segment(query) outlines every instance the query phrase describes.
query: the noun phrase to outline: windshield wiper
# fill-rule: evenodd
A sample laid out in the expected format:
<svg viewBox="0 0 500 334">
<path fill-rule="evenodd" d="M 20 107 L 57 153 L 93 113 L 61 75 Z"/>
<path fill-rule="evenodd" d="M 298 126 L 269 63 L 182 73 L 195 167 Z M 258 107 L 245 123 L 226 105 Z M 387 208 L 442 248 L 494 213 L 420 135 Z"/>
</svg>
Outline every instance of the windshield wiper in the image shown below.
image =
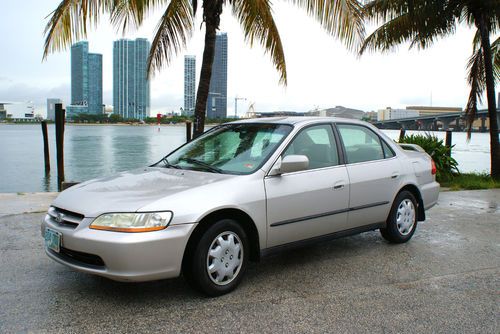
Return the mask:
<svg viewBox="0 0 500 334">
<path fill-rule="evenodd" d="M 183 168 L 177 165 L 174 165 L 169 163 L 167 157 L 165 157 L 159 162 L 163 162 L 165 167 L 170 168 L 181 169 Z"/>
<path fill-rule="evenodd" d="M 185 161 L 189 163 L 195 164 L 203 167 L 207 169 L 212 172 L 219 173 L 223 173 L 223 170 L 221 169 L 204 162 L 196 159 L 188 158 L 180 158 L 179 160 L 181 161 Z"/>
</svg>

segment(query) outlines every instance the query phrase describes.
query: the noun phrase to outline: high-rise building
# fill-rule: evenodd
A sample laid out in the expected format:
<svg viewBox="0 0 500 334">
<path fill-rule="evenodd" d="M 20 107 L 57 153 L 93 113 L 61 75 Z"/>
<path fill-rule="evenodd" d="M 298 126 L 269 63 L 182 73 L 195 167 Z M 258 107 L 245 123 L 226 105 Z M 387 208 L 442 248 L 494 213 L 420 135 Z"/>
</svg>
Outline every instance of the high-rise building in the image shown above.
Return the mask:
<svg viewBox="0 0 500 334">
<path fill-rule="evenodd" d="M 55 121 L 55 104 L 59 104 L 58 103 L 62 104 L 64 102 L 60 99 L 56 98 L 48 98 L 47 101 L 47 115 L 46 119 L 49 120 Z"/>
<path fill-rule="evenodd" d="M 88 52 L 88 41 L 82 41 L 72 45 L 71 50 L 71 105 L 67 106 L 68 118 L 79 113 L 100 114 L 103 112 L 102 93 L 102 55 Z"/>
<path fill-rule="evenodd" d="M 196 56 L 192 55 L 186 55 L 184 58 L 184 111 L 185 115 L 190 116 L 194 114 L 196 100 L 196 96 L 195 92 L 196 88 Z"/>
<path fill-rule="evenodd" d="M 227 33 L 217 33 L 215 47 L 215 54 L 212 69 L 212 73 L 207 104 L 207 117 L 212 119 L 219 118 L 227 118 L 227 78 L 228 44 Z"/>
<path fill-rule="evenodd" d="M 140 119 L 142 120 L 150 115 L 150 85 L 147 74 L 147 61 L 150 48 L 150 44 L 148 40 L 143 38 L 139 38 L 135 40 L 121 39 L 114 42 L 113 47 L 113 107 L 114 113 L 121 115 L 124 119 Z"/>
</svg>

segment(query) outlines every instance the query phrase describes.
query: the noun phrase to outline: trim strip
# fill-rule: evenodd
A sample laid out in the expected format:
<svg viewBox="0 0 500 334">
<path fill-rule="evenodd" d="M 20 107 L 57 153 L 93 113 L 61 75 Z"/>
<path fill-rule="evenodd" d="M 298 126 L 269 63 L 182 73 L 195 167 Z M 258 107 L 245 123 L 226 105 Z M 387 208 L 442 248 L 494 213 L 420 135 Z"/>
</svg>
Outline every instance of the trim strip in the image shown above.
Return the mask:
<svg viewBox="0 0 500 334">
<path fill-rule="evenodd" d="M 377 223 L 335 232 L 328 234 L 301 240 L 296 241 L 285 244 L 279 245 L 264 249 L 262 249 L 260 253 L 261 257 L 269 256 L 279 252 L 309 245 L 313 245 L 318 243 L 357 234 L 360 233 L 378 229 L 385 227 L 385 223 Z"/>
<path fill-rule="evenodd" d="M 385 205 L 389 203 L 389 201 L 385 201 L 381 202 L 378 202 L 370 204 L 349 208 L 338 210 L 323 213 L 292 219 L 276 222 L 269 225 L 273 227 L 290 224 L 318 218 L 334 215 L 347 212 L 365 209 L 378 206 Z"/>
</svg>

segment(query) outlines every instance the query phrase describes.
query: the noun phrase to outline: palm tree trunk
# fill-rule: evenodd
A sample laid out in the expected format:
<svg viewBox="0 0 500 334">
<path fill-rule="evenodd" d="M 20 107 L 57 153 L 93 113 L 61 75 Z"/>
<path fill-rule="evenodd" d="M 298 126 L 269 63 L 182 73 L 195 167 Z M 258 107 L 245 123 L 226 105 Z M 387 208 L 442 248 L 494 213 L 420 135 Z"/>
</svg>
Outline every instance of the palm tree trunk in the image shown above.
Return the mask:
<svg viewBox="0 0 500 334">
<path fill-rule="evenodd" d="M 197 92 L 195 110 L 195 120 L 193 138 L 197 137 L 204 132 L 205 118 L 206 108 L 212 73 L 212 68 L 215 52 L 216 30 L 218 29 L 220 21 L 220 15 L 222 12 L 222 0 L 205 0 L 203 3 L 203 15 L 206 29 L 205 34 L 205 41 L 200 78 Z"/>
<path fill-rule="evenodd" d="M 487 97 L 490 136 L 491 164 L 491 175 L 493 178 L 500 179 L 500 150 L 497 114 L 495 96 L 495 87 L 493 71 L 491 47 L 489 36 L 489 30 L 485 22 L 483 15 L 480 14 L 478 22 L 478 26 L 481 36 L 481 46 L 483 50 Z"/>
</svg>

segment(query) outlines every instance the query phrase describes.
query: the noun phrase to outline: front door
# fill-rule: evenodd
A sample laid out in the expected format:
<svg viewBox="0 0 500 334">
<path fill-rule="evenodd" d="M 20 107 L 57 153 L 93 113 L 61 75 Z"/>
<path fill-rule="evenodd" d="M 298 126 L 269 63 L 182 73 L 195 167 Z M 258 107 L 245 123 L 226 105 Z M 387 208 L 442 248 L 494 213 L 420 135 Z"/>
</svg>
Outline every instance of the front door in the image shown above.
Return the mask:
<svg viewBox="0 0 500 334">
<path fill-rule="evenodd" d="M 335 232 L 346 228 L 349 196 L 349 186 L 347 170 L 345 165 L 339 165 L 338 147 L 330 124 L 322 124 L 304 128 L 300 131 L 282 154 L 282 158 L 290 154 L 307 156 L 309 160 L 309 168 L 306 170 L 274 176 L 269 176 L 264 179 L 267 199 L 268 238 L 267 247 L 271 247 Z"/>
</svg>

